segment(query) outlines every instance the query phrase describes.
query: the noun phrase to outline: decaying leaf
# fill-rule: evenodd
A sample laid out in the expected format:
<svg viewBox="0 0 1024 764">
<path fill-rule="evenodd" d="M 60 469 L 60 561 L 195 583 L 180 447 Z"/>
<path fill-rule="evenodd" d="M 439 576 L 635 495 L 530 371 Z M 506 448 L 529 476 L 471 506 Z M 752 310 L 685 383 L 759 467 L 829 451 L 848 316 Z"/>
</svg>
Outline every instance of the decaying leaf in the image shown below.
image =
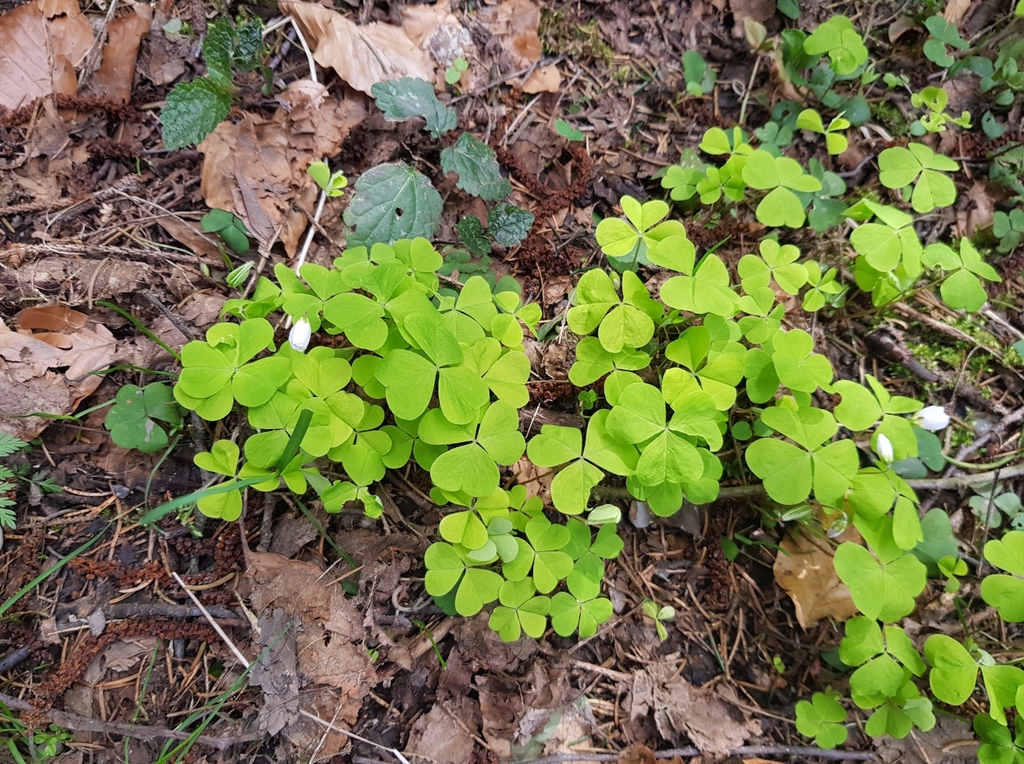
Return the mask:
<svg viewBox="0 0 1024 764">
<path fill-rule="evenodd" d="M 479 83 L 478 70 L 485 67 L 473 65 L 480 59 L 471 34 L 451 11 L 451 0 L 439 0 L 435 5 L 406 5 L 401 11 L 403 29 L 415 45 L 426 53 L 438 66 L 435 85 L 442 90 L 445 86 L 444 71 L 460 57 L 471 64 L 461 83 L 464 88 L 475 88 Z"/>
<path fill-rule="evenodd" d="M 360 27 L 340 14 L 321 5 L 293 0 L 279 0 L 280 10 L 295 19 L 312 51 L 315 61 L 322 66 L 333 68 L 342 79 L 353 88 L 370 95 L 373 83 L 410 77 L 434 81 L 434 68 L 423 51 L 416 46 L 402 28 L 375 22 Z"/>
<path fill-rule="evenodd" d="M 35 0 L 12 10 L 0 17 L 0 108 L 16 109 L 46 95 L 76 95 L 78 86 L 75 68 L 87 53 L 94 39 L 91 25 L 79 8 L 77 0 Z"/>
<path fill-rule="evenodd" d="M 0 321 L 0 387 L 4 392 L 0 399 L 0 431 L 29 441 L 41 433 L 50 420 L 26 416 L 34 413 L 69 414 L 100 385 L 103 376 L 89 374 L 107 367 L 113 361 L 116 343 L 115 338 L 105 326 L 90 321 L 87 315 L 62 306 L 29 307 L 15 315 L 13 321 L 15 332 Z"/>
<path fill-rule="evenodd" d="M 440 764 L 462 764 L 471 760 L 475 743 L 472 736 L 465 730 L 477 730 L 480 725 L 480 705 L 470 697 L 455 698 L 450 704 L 436 702 L 427 713 L 419 717 L 411 728 L 405 754 L 412 760 L 429 759 Z"/>
<path fill-rule="evenodd" d="M 523 85 L 523 92 L 530 94 L 534 94 L 544 92 L 558 92 L 561 85 L 561 74 L 555 65 L 539 67 L 528 77 Z"/>
<path fill-rule="evenodd" d="M 302 747 L 317 745 L 324 730 L 297 711 L 301 709 L 336 724 L 355 724 L 363 700 L 377 681 L 375 670 L 363 645 L 362 617 L 351 600 L 347 600 L 341 587 L 331 582 L 316 565 L 270 553 L 253 553 L 247 575 L 252 584 L 250 603 L 260 617 L 259 645 L 270 649 L 259 671 L 253 675 L 253 683 L 263 687 L 266 698 L 260 721 L 261 729 L 281 731 L 293 744 Z M 338 750 L 345 740 L 336 735 Z M 324 748 L 320 753 L 328 757 L 332 752 Z"/>
<path fill-rule="evenodd" d="M 540 8 L 531 0 L 506 0 L 500 5 L 482 8 L 479 12 L 479 18 L 512 58 L 513 65 L 520 69 L 526 67 L 541 59 L 542 48 L 538 33 L 540 18 Z"/>
<path fill-rule="evenodd" d="M 749 718 L 734 705 L 726 701 L 736 699 L 734 691 L 726 684 L 719 684 L 713 687 L 695 687 L 678 674 L 675 663 L 655 663 L 635 675 L 628 705 L 632 718 L 642 717 L 653 711 L 659 733 L 667 739 L 677 741 L 684 735 L 705 754 L 717 758 L 744 744 L 748 738 L 761 733 L 760 722 Z"/>
<path fill-rule="evenodd" d="M 774 573 L 777 584 L 793 599 L 796 617 L 803 628 L 807 629 L 822 618 L 833 618 L 842 621 L 856 615 L 858 611 L 852 600 L 849 590 L 842 582 L 835 571 L 833 561 L 833 548 L 827 540 L 813 537 L 809 534 L 796 530 L 780 542 L 781 549 L 774 564 Z M 854 541 L 859 539 L 859 535 L 851 525 L 840 539 L 844 541 Z"/>
<path fill-rule="evenodd" d="M 274 235 L 283 243 L 288 254 L 294 255 L 307 222 L 305 210 L 312 214 L 318 194 L 317 186 L 306 171 L 311 163 L 336 153 L 351 129 L 365 118 L 365 110 L 353 101 L 339 101 L 328 95 L 324 85 L 304 80 L 291 83 L 278 98 L 284 105 L 268 120 L 247 111 L 238 123 L 223 122 L 199 144 L 198 149 L 204 156 L 201 191 L 209 207 L 228 210 L 242 219 L 250 231 L 263 243 L 272 242 Z"/>
</svg>

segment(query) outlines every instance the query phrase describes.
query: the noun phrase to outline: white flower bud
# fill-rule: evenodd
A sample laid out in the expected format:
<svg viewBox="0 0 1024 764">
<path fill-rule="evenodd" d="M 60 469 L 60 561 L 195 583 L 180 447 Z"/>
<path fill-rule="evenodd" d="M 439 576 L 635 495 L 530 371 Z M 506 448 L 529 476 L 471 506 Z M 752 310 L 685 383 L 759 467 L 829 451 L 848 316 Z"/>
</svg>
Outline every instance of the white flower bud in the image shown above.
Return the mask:
<svg viewBox="0 0 1024 764">
<path fill-rule="evenodd" d="M 894 452 L 892 444 L 888 437 L 880 433 L 876 437 L 875 450 L 880 460 L 887 465 L 893 461 L 894 457 Z"/>
<path fill-rule="evenodd" d="M 912 421 L 923 429 L 933 432 L 940 431 L 948 426 L 950 422 L 950 418 L 942 406 L 933 405 L 924 408 L 915 414 Z"/>
<path fill-rule="evenodd" d="M 304 316 L 296 321 L 289 333 L 289 343 L 293 349 L 299 352 L 305 352 L 310 342 L 312 330 L 309 320 Z"/>
</svg>

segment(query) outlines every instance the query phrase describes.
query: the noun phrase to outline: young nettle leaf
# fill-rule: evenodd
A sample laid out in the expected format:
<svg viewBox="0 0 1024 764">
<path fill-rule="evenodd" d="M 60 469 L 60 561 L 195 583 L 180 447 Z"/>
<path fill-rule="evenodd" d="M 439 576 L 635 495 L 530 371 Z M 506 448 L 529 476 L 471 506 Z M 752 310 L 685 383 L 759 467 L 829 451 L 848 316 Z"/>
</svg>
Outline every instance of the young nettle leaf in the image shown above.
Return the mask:
<svg viewBox="0 0 1024 764">
<path fill-rule="evenodd" d="M 539 592 L 546 595 L 551 592 L 573 571 L 573 560 L 563 549 L 570 541 L 570 532 L 564 525 L 554 525 L 542 515 L 527 521 L 525 528 L 526 540 L 518 538 L 519 551 L 514 560 L 503 565 L 502 572 L 508 581 L 522 581 L 532 572 L 533 582 Z"/>
<path fill-rule="evenodd" d="M 510 182 L 503 177 L 494 150 L 468 133 L 464 132 L 454 146 L 448 147 L 442 150 L 440 159 L 443 172 L 455 172 L 459 177 L 457 185 L 461 189 L 486 201 L 494 201 L 508 196 L 512 191 Z"/>
<path fill-rule="evenodd" d="M 834 16 L 821 25 L 803 42 L 804 51 L 812 56 L 828 55 L 831 61 L 831 67 L 838 75 L 852 75 L 868 58 L 868 51 L 861 36 L 855 29 L 849 19 L 844 16 Z"/>
<path fill-rule="evenodd" d="M 167 447 L 168 441 L 167 431 L 157 422 L 164 422 L 174 430 L 180 429 L 182 422 L 182 410 L 174 400 L 172 389 L 166 383 L 154 382 L 143 388 L 133 385 L 122 385 L 115 398 L 115 402 L 104 420 L 104 425 L 111 433 L 111 437 L 118 446 L 128 449 L 137 449 L 145 453 L 155 453 Z"/>
<path fill-rule="evenodd" d="M 389 121 L 402 121 L 415 117 L 423 117 L 426 121 L 426 128 L 435 139 L 458 126 L 457 112 L 445 106 L 437 99 L 433 84 L 421 79 L 405 77 L 400 79 L 375 83 L 370 89 L 378 107 Z"/>
<path fill-rule="evenodd" d="M 677 221 L 664 221 L 670 209 L 667 204 L 656 199 L 642 204 L 631 196 L 622 196 L 620 203 L 627 219 L 615 218 L 606 218 L 599 223 L 595 232 L 595 236 L 604 253 L 617 270 L 635 269 L 640 265 L 649 265 L 651 261 L 647 257 L 647 249 L 669 236 L 685 236 L 685 228 Z"/>
<path fill-rule="evenodd" d="M 536 217 L 528 211 L 506 202 L 501 202 L 492 207 L 488 214 L 488 232 L 498 243 L 507 248 L 515 246 L 522 242 L 529 234 Z"/>
<path fill-rule="evenodd" d="M 821 189 L 821 182 L 805 173 L 803 167 L 796 161 L 787 157 L 774 157 L 766 151 L 758 149 L 748 156 L 743 171 L 743 179 L 750 188 L 771 191 L 759 204 L 755 212 L 759 221 L 768 226 L 785 226 L 796 228 L 802 227 L 806 219 L 803 205 L 794 192 L 813 192 Z"/>
<path fill-rule="evenodd" d="M 1011 575 L 997 574 L 987 576 L 982 580 L 981 593 L 986 603 L 998 609 L 1001 619 L 1008 622 L 1024 622 L 1024 554 L 1024 532 L 1015 530 L 1005 534 L 1002 539 L 991 540 L 986 543 L 984 550 L 985 559 L 997 568 Z"/>
<path fill-rule="evenodd" d="M 350 246 L 368 246 L 379 242 L 390 244 L 400 239 L 433 238 L 439 226 L 442 208 L 442 199 L 428 178 L 404 162 L 379 164 L 366 172 L 355 182 L 355 190 L 351 201 L 344 214 L 344 222 L 354 229 L 347 238 Z"/>
<path fill-rule="evenodd" d="M 233 88 L 228 84 L 224 84 L 205 77 L 200 77 L 190 82 L 178 84 L 168 95 L 166 103 L 160 114 L 162 136 L 165 148 L 172 150 L 199 143 L 226 118 L 231 108 Z"/>
<path fill-rule="evenodd" d="M 598 336 L 602 346 L 608 353 L 617 354 L 625 348 L 634 349 L 646 345 L 654 335 L 654 319 L 660 318 L 663 312 L 661 305 L 651 298 L 643 282 L 632 271 L 626 271 L 622 277 L 622 288 L 623 296 L 620 300 L 607 272 L 597 269 L 586 272 L 578 283 L 575 292 L 575 306 L 569 309 L 567 319 L 570 329 L 577 334 L 586 336 L 598 328 Z"/>
<path fill-rule="evenodd" d="M 794 441 L 797 445 L 773 438 L 759 438 L 747 448 L 745 458 L 752 471 L 763 480 L 768 495 L 781 504 L 797 504 L 807 499 L 813 487 L 815 497 L 823 503 L 830 504 L 841 499 L 859 469 L 859 459 L 855 444 L 850 440 L 842 440 L 823 446 L 837 433 L 837 425 L 831 413 L 819 409 L 803 408 L 796 411 L 780 408 L 767 408 L 761 415 L 761 420 L 768 426 Z"/>
<path fill-rule="evenodd" d="M 929 212 L 937 207 L 951 206 L 956 198 L 956 188 L 954 182 L 941 172 L 955 172 L 960 168 L 956 162 L 941 154 L 937 154 L 924 144 L 910 143 L 906 148 L 894 147 L 883 150 L 879 156 L 880 180 L 885 187 L 900 189 L 915 183 L 911 201 L 914 210 L 920 213 Z"/>
<path fill-rule="evenodd" d="M 796 296 L 807 281 L 807 269 L 797 261 L 800 257 L 800 250 L 794 245 L 780 245 L 774 238 L 764 238 L 759 245 L 760 257 L 750 254 L 743 256 L 738 265 L 738 270 L 744 291 L 749 294 L 754 290 L 768 287 L 773 280 L 787 294 Z"/>
<path fill-rule="evenodd" d="M 552 626 L 558 635 L 568 637 L 578 630 L 580 639 L 586 639 L 596 634 L 597 628 L 611 617 L 613 610 L 611 601 L 606 598 L 598 596 L 600 591 L 600 585 L 583 576 L 571 576 L 568 581 L 569 592 L 558 592 L 551 598 L 550 613 Z"/>
<path fill-rule="evenodd" d="M 521 457 L 525 449 L 525 441 L 519 430 L 519 417 L 515 407 L 501 400 L 488 406 L 479 423 L 456 425 L 444 417 L 443 410 L 433 409 L 424 416 L 419 425 L 419 438 L 429 445 L 457 445 L 435 459 L 430 468 L 431 477 L 435 485 L 445 491 L 461 491 L 471 496 L 477 497 L 490 495 L 498 485 L 499 473 L 496 465 L 511 466 Z"/>
<path fill-rule="evenodd" d="M 881 559 L 877 559 L 863 546 L 847 542 L 840 545 L 835 554 L 834 563 L 836 571 L 840 578 L 850 589 L 852 597 L 859 610 L 870 618 L 893 622 L 913 612 L 916 598 L 924 588 L 926 581 L 926 567 L 910 553 L 898 554 L 894 557 L 891 552 Z"/>
<path fill-rule="evenodd" d="M 937 267 L 948 274 L 940 286 L 940 293 L 944 302 L 953 309 L 974 312 L 980 309 L 989 297 L 980 279 L 996 282 L 1001 282 L 1001 278 L 992 266 L 984 262 L 980 254 L 969 240 L 965 238 L 960 241 L 959 253 L 941 243 L 929 245 L 924 252 L 923 263 L 930 267 Z"/>
<path fill-rule="evenodd" d="M 550 599 L 542 595 L 536 595 L 536 588 L 531 577 L 516 581 L 505 581 L 500 588 L 498 598 L 500 605 L 494 608 L 489 618 L 489 627 L 498 633 L 504 642 L 516 642 L 523 632 L 537 640 L 542 636 L 547 627 L 547 615 L 550 609 Z"/>
<path fill-rule="evenodd" d="M 830 689 L 829 693 L 814 693 L 811 702 L 799 701 L 796 706 L 796 725 L 798 732 L 807 737 L 813 737 L 820 748 L 828 750 L 834 749 L 846 741 L 848 733 L 843 723 L 847 720 L 847 711 L 838 703 L 838 695 Z"/>
<path fill-rule="evenodd" d="M 176 400 L 209 421 L 221 419 L 228 414 L 235 400 L 245 406 L 260 406 L 268 402 L 274 394 L 291 376 L 291 361 L 279 355 L 252 361 L 253 356 L 273 345 L 273 327 L 264 318 L 253 318 L 238 324 L 217 323 L 207 331 L 207 342 L 195 341 L 186 344 L 182 351 L 183 371 L 174 390 Z"/>
<path fill-rule="evenodd" d="M 604 470 L 623 476 L 631 474 L 636 468 L 638 456 L 635 448 L 612 439 L 607 426 L 608 411 L 602 410 L 595 413 L 588 423 L 585 447 L 582 433 L 574 428 L 544 424 L 539 434 L 531 439 L 527 451 L 529 459 L 538 467 L 555 467 L 566 465 L 554 478 L 551 485 L 552 502 L 559 511 L 571 515 L 580 514 L 586 510 L 591 490 L 604 479 Z"/>
<path fill-rule="evenodd" d="M 446 543 L 436 542 L 429 547 L 424 556 L 424 562 L 427 569 L 425 580 L 425 588 L 428 593 L 436 597 L 443 596 L 456 589 L 454 604 L 459 614 L 468 617 L 478 614 L 483 606 L 498 599 L 500 589 L 504 582 L 501 576 L 492 571 L 473 566 L 465 560 L 454 547 Z"/>
<path fill-rule="evenodd" d="M 705 392 L 693 392 L 674 402 L 675 412 L 670 420 L 666 420 L 666 406 L 661 390 L 645 383 L 631 385 L 624 390 L 608 416 L 607 425 L 608 430 L 627 443 L 640 444 L 641 454 L 635 470 L 636 477 L 643 485 L 654 486 L 667 482 L 678 484 L 696 483 L 704 474 L 704 460 L 695 445 L 697 437 L 706 440 L 712 449 L 720 448 L 722 443 L 721 433 L 713 420 L 715 409 L 714 400 Z"/>
</svg>

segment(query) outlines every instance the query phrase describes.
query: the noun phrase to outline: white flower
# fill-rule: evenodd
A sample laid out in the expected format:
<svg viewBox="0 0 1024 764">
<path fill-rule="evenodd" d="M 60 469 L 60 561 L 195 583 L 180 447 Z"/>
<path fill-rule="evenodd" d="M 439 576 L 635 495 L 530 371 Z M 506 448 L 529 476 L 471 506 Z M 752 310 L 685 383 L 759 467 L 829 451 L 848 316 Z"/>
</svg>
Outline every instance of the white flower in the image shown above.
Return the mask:
<svg viewBox="0 0 1024 764">
<path fill-rule="evenodd" d="M 305 352 L 310 342 L 312 330 L 309 320 L 303 315 L 293 326 L 289 334 L 289 343 L 293 349 L 299 352 Z"/>
<path fill-rule="evenodd" d="M 894 452 L 892 444 L 888 437 L 883 434 L 879 433 L 876 437 L 875 449 L 876 453 L 881 461 L 888 465 L 893 461 L 894 456 Z"/>
<path fill-rule="evenodd" d="M 948 426 L 950 422 L 950 418 L 942 406 L 933 405 L 924 408 L 915 414 L 912 421 L 923 429 L 933 432 L 940 431 Z"/>
</svg>

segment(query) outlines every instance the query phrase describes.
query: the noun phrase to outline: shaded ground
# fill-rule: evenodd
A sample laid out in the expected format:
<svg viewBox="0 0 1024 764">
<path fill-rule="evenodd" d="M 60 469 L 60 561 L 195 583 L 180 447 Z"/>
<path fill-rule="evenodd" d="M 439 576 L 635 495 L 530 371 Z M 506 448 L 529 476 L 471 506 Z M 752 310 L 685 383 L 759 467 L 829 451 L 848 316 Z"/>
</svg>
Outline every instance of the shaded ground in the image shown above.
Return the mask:
<svg viewBox="0 0 1024 764">
<path fill-rule="evenodd" d="M 137 510 L 197 489 L 203 481 L 191 455 L 214 437 L 211 432 L 188 433 L 166 459 L 122 450 L 110 441 L 100 409 L 77 422 L 49 421 L 38 448 L 14 458 L 51 477 L 62 493 L 19 490 L 18 529 L 6 534 L 0 580 L 4 600 L 88 541 L 93 545 L 13 605 L 0 623 L 0 653 L 21 655 L 0 663 L 9 706 L 78 731 L 64 761 L 157 761 L 164 741 L 157 736 L 202 708 L 212 720 L 189 760 L 395 760 L 380 745 L 447 761 L 493 762 L 512 753 L 533 760 L 589 735 L 582 753 L 618 754 L 638 742 L 656 751 L 691 746 L 721 754 L 739 746 L 804 746 L 791 724 L 794 703 L 838 675 L 823 653 L 841 634 L 825 621 L 804 632 L 773 572 L 779 531 L 763 529 L 756 499 L 727 499 L 637 531 L 624 523 L 625 552 L 609 567 L 606 582 L 617 615 L 592 639 L 501 642 L 485 619 L 448 619 L 422 591 L 421 555 L 439 513 L 426 498 L 424 474 L 390 475 L 382 488 L 386 516 L 373 523 L 354 510 L 330 516 L 280 495 L 250 497 L 243 524 L 222 524 L 189 515 L 164 520 L 158 532 L 139 526 Z M 461 126 L 491 140 L 515 185 L 514 201 L 535 212 L 539 224 L 525 246 L 495 254 L 493 269 L 516 276 L 550 319 L 564 312 L 577 270 L 600 256 L 592 236 L 594 216 L 612 214 L 620 196 L 665 196 L 653 175 L 696 145 L 709 126 L 762 125 L 787 91 L 765 60 L 752 77 L 754 58 L 742 34 L 742 16 L 763 22 L 772 35 L 783 23 L 772 3 L 642 1 L 546 6 L 540 34 L 547 60 L 557 58 L 564 85 L 557 91 L 526 96 L 503 83 L 513 63 L 479 28 L 485 59 L 472 64 L 500 82 L 455 99 Z M 140 384 L 173 367 L 173 358 L 102 301 L 115 302 L 173 348 L 215 322 L 228 290 L 219 248 L 196 225 L 207 209 L 200 188 L 202 157 L 194 150 L 162 150 L 156 111 L 174 80 L 200 70 L 195 43 L 152 33 L 144 39 L 130 103 L 85 97 L 0 115 L 0 311 L 7 321 L 24 308 L 53 302 L 79 310 L 116 340 L 110 362 L 133 367 L 107 374 L 77 409 L 110 400 L 123 383 Z M 810 327 L 842 378 L 872 373 L 893 391 L 949 405 L 978 433 L 991 432 L 983 462 L 1017 449 L 1022 369 L 976 346 L 1003 348 L 1022 338 L 1020 249 L 996 264 L 1004 279 L 988 313 L 969 323 L 925 293 L 881 313 L 860 293 Z M 987 152 L 1021 138 L 1019 106 L 1005 137 L 993 143 L 974 133 L 945 148 L 963 161 L 957 208 L 926 220 L 923 241 L 989 226 L 994 202 L 982 180 Z M 436 164 L 439 147 L 414 125 L 389 123 L 374 112 L 351 130 L 332 162 L 352 179 L 385 160 L 414 158 Z M 565 380 L 573 348 L 555 335 L 535 348 L 531 405 L 541 408 L 536 423 L 578 416 L 576 392 Z M 887 32 L 900 8 L 880 2 L 847 9 L 880 58 L 924 83 L 933 69 L 907 35 L 891 44 Z M 706 210 L 684 220 L 692 240 L 734 265 L 762 228 L 754 218 L 718 219 Z M 951 717 L 933 735 L 879 749 L 884 760 L 951 760 L 941 746 L 969 734 Z M 863 167 L 893 141 L 867 129 L 851 131 L 852 147 L 839 161 L 818 153 L 853 186 L 869 178 Z M 680 55 L 695 46 L 719 72 L 710 96 L 684 99 Z M 973 555 L 982 536 L 958 491 L 922 497 L 949 512 L 966 550 Z M 231 648 L 199 614 L 181 584 L 188 585 L 249 661 L 270 649 L 274 659 L 247 678 Z M 457 244 L 453 223 L 475 207 L 452 184 L 436 178 L 449 200 L 437 244 Z M 305 58 L 297 46 L 275 50 L 275 71 L 287 80 L 304 74 Z M 664 642 L 639 607 L 646 598 L 676 608 Z M 1002 10 L 984 1 L 960 20 L 966 37 L 981 33 Z M 793 242 L 824 263 L 840 264 L 837 242 L 808 235 Z M 550 125 L 564 115 L 585 131 L 586 142 L 570 146 Z M 269 116 L 278 106 L 252 86 L 242 97 L 244 109 Z M 329 202 L 322 231 L 338 240 L 345 196 Z M 397 6 L 363 4 L 360 20 L 398 21 Z M 909 99 L 878 88 L 869 97 L 898 115 Z M 937 590 L 928 592 L 920 616 L 949 611 L 949 600 Z M 206 8 L 190 2 L 175 12 L 202 31 Z M 336 249 L 318 235 L 309 260 L 329 263 Z M 720 538 L 751 539 L 734 561 L 726 560 Z M 803 29 L 843 8 L 804 7 Z M 117 724 L 142 724 L 126 753 Z M 979 612 L 975 628 L 1000 633 L 994 613 Z M 972 93 L 958 91 L 951 113 L 971 106 Z M 797 140 L 797 156 L 806 161 L 815 146 Z M 848 748 L 871 745 L 855 728 Z M 374 742 L 360 744 L 321 720 Z M 279 245 L 266 265 L 288 261 Z M 252 6 L 248 11 L 269 17 L 276 9 Z M 974 454 L 953 443 L 958 460 Z"/>
</svg>

